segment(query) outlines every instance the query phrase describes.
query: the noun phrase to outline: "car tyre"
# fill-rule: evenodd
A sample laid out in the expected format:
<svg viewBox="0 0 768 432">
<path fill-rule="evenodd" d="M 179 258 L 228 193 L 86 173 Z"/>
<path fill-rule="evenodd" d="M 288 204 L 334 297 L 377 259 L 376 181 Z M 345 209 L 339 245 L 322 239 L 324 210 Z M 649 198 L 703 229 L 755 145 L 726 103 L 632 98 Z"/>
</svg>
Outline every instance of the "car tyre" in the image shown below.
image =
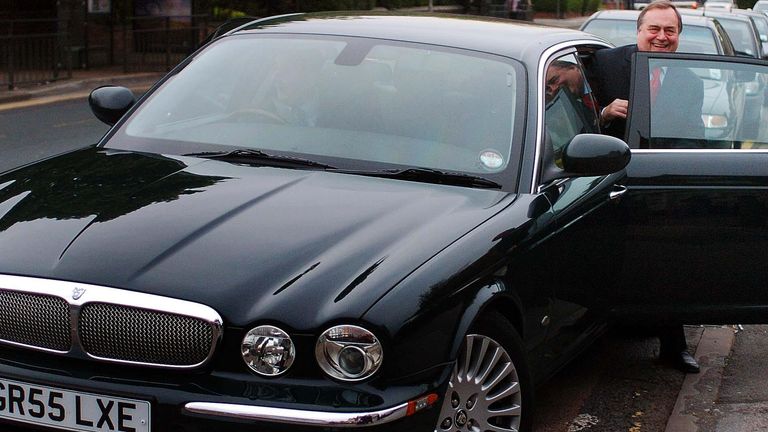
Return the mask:
<svg viewBox="0 0 768 432">
<path fill-rule="evenodd" d="M 533 399 L 532 382 L 524 353 L 522 340 L 511 324 L 497 312 L 478 320 L 465 337 L 444 396 L 440 414 L 434 432 L 448 432 L 469 431 L 473 432 L 496 431 L 525 432 L 531 430 Z"/>
</svg>

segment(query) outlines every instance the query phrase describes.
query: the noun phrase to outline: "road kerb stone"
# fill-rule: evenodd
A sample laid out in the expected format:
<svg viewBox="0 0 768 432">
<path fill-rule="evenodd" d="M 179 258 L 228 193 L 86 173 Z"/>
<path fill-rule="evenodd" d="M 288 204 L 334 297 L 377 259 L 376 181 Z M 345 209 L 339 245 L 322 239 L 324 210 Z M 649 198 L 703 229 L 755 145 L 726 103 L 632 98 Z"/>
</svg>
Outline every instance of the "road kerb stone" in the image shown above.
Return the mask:
<svg viewBox="0 0 768 432">
<path fill-rule="evenodd" d="M 701 367 L 700 374 L 688 374 L 683 383 L 672 413 L 666 425 L 665 432 L 700 432 L 697 422 L 697 411 L 703 406 L 713 406 L 717 400 L 719 388 L 721 384 L 725 365 L 725 360 L 731 352 L 735 337 L 733 328 L 727 327 L 706 327 L 698 344 L 695 356 Z"/>
</svg>

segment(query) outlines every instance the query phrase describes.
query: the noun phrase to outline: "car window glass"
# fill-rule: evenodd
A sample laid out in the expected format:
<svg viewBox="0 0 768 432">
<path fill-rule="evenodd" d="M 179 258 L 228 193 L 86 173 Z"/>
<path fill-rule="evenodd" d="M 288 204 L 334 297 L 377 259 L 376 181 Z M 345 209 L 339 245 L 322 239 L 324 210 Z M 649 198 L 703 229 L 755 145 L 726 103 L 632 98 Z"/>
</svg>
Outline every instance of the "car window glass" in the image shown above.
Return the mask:
<svg viewBox="0 0 768 432">
<path fill-rule="evenodd" d="M 760 36 L 761 41 L 768 42 L 768 17 L 764 18 L 758 17 L 753 17 L 753 21 L 757 29 Z"/>
<path fill-rule="evenodd" d="M 545 128 L 548 141 L 547 145 L 551 146 L 557 165 L 561 165 L 560 156 L 564 147 L 576 135 L 582 133 L 593 133 L 597 132 L 596 102 L 586 79 L 582 66 L 573 53 L 553 60 L 547 67 L 545 77 Z"/>
<path fill-rule="evenodd" d="M 586 23 L 583 29 L 585 31 L 594 34 L 607 40 L 616 46 L 622 46 L 636 43 L 637 33 L 636 22 L 629 20 L 595 19 Z"/>
<path fill-rule="evenodd" d="M 753 31 L 749 23 L 745 21 L 718 18 L 723 27 L 724 27 L 730 38 L 736 51 L 751 56 L 757 56 L 757 51 L 753 35 Z"/>
<path fill-rule="evenodd" d="M 687 61 L 671 59 L 650 59 L 649 70 L 660 69 L 664 72 L 661 86 L 650 107 L 650 131 L 646 145 L 650 148 L 667 149 L 671 148 L 696 149 L 751 149 L 768 148 L 768 114 L 766 92 L 768 76 L 763 66 L 746 64 L 735 64 L 713 61 Z"/>
<path fill-rule="evenodd" d="M 707 54 L 719 54 L 714 32 L 710 29 L 706 27 L 696 26 L 686 26 L 680 36 L 678 52 L 685 52 Z"/>
<path fill-rule="evenodd" d="M 522 66 L 509 59 L 460 50 L 357 38 L 302 39 L 295 37 L 240 37 L 225 38 L 212 46 L 172 79 L 141 108 L 123 130 L 130 137 L 267 149 L 313 155 L 477 173 L 496 173 L 505 169 L 510 159 L 513 136 L 522 132 L 513 126 L 523 102 Z"/>
</svg>

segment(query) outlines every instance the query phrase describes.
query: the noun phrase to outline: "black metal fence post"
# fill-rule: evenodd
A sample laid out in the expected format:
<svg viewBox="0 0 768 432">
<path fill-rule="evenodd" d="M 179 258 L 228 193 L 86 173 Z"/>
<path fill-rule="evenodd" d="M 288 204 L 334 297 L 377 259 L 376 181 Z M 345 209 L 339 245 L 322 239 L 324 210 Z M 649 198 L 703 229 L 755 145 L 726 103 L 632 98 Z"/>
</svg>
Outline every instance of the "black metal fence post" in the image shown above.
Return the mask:
<svg viewBox="0 0 768 432">
<path fill-rule="evenodd" d="M 8 45 L 8 58 L 7 62 L 8 66 L 8 89 L 11 90 L 14 88 L 14 52 L 16 48 L 14 41 L 14 23 L 12 20 L 9 24 Z"/>
<path fill-rule="evenodd" d="M 165 57 L 165 71 L 170 70 L 171 64 L 171 49 L 170 26 L 170 17 L 166 16 L 164 20 Z"/>
</svg>

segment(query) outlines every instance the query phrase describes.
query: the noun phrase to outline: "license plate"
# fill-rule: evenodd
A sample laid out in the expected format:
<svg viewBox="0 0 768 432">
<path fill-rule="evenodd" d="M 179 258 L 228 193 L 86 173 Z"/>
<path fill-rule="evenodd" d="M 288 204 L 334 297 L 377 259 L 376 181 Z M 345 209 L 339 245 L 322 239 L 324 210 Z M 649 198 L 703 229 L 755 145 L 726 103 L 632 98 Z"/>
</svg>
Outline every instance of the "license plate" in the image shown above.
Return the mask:
<svg viewBox="0 0 768 432">
<path fill-rule="evenodd" d="M 0 417 L 17 421 L 73 431 L 81 431 L 150 432 L 150 403 L 145 401 L 111 397 L 31 384 L 0 378 Z"/>
</svg>

